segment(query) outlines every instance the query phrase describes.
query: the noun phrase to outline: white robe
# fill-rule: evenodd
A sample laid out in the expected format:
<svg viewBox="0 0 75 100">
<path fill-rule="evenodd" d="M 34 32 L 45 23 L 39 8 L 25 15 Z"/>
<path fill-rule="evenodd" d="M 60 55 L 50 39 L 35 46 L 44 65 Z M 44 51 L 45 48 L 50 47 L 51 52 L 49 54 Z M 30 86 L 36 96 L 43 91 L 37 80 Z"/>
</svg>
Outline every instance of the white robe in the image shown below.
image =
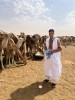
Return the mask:
<svg viewBox="0 0 75 100">
<path fill-rule="evenodd" d="M 45 56 L 44 69 L 45 67 L 45 74 L 47 77 L 48 79 L 49 77 L 52 83 L 56 83 L 57 81 L 57 79 L 58 81 L 61 75 L 62 66 L 61 61 L 61 52 L 57 52 L 55 53 L 54 53 L 50 56 L 52 57 L 48 59 L 46 55 Z M 53 41 L 53 50 L 57 49 L 58 47 L 58 43 L 57 42 L 58 38 L 55 38 Z M 47 38 L 46 41 L 46 46 L 48 50 L 49 47 L 49 39 L 51 38 Z"/>
</svg>

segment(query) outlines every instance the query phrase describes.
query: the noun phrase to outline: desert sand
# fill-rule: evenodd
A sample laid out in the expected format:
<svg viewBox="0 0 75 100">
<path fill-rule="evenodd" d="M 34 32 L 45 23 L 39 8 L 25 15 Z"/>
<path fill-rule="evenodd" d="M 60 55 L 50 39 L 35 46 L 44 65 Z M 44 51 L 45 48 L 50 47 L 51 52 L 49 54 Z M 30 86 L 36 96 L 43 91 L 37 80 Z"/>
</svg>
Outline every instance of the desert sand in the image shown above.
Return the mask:
<svg viewBox="0 0 75 100">
<path fill-rule="evenodd" d="M 26 66 L 20 66 L 16 67 L 14 66 L 10 68 L 6 69 L 3 71 L 1 72 L 0 70 L 0 100 L 75 100 L 75 47 L 73 46 L 69 46 L 66 48 L 62 47 L 62 64 L 63 66 L 62 71 L 62 75 L 60 79 L 57 84 L 56 88 L 52 89 L 51 84 L 50 86 L 50 82 L 46 84 L 43 84 L 43 88 L 41 89 L 38 88 L 39 85 L 43 83 L 41 82 L 45 79 L 44 70 L 44 61 L 33 61 L 29 60 L 26 62 L 28 62 Z"/>
</svg>

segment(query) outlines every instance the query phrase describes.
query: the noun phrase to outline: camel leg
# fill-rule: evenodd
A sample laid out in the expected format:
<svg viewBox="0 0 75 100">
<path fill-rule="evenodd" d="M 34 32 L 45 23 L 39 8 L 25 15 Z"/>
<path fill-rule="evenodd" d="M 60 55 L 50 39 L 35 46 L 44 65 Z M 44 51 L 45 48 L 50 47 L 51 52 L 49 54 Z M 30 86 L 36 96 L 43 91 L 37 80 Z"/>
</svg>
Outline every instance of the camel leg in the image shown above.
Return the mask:
<svg viewBox="0 0 75 100">
<path fill-rule="evenodd" d="M 16 65 L 16 63 L 14 59 L 14 50 L 11 50 L 11 53 L 12 63 L 15 67 Z"/>
<path fill-rule="evenodd" d="M 26 65 L 26 58 L 22 56 L 22 55 L 19 49 L 14 45 L 13 44 L 13 48 L 18 55 L 25 65 Z"/>
<path fill-rule="evenodd" d="M 2 54 L 2 50 L 0 50 L 0 58 L 2 70 L 4 70 L 5 69 L 3 63 Z"/>
<path fill-rule="evenodd" d="M 26 53 L 28 53 L 28 45 L 26 45 Z"/>
<path fill-rule="evenodd" d="M 31 58 L 32 52 L 32 47 L 30 47 L 29 51 L 29 55 Z"/>
<path fill-rule="evenodd" d="M 11 50 L 11 61 L 12 59 L 11 63 L 14 64 L 14 57 L 13 50 Z"/>
<path fill-rule="evenodd" d="M 26 44 L 24 42 L 24 56 L 26 56 Z"/>
<path fill-rule="evenodd" d="M 65 44 L 65 49 L 66 47 L 66 42 Z"/>
<path fill-rule="evenodd" d="M 8 64 L 9 66 L 9 51 L 6 51 L 6 68 L 7 66 Z"/>
<path fill-rule="evenodd" d="M 22 55 L 24 56 L 22 57 L 26 57 L 26 55 L 25 51 L 26 47 L 25 42 L 23 45 L 23 49 L 20 50 Z"/>
<path fill-rule="evenodd" d="M 26 56 L 29 57 L 29 47 L 30 46 L 26 45 Z"/>
</svg>

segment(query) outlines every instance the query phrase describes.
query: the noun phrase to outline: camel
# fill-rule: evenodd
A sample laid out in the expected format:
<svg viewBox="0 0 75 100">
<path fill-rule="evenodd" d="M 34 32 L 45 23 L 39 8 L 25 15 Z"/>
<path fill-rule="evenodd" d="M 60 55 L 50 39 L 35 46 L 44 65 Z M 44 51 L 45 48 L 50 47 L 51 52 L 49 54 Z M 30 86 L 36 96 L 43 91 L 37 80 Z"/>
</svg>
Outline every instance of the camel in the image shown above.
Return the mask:
<svg viewBox="0 0 75 100">
<path fill-rule="evenodd" d="M 45 49 L 45 48 L 46 36 L 42 36 L 41 38 L 40 36 L 39 42 L 39 46 L 42 50 L 43 54 Z"/>
<path fill-rule="evenodd" d="M 59 37 L 62 45 L 65 46 L 66 49 L 66 46 L 73 44 L 75 44 L 75 37 L 73 36 L 61 36 Z"/>
<path fill-rule="evenodd" d="M 31 55 L 36 53 L 38 47 L 39 41 L 36 40 L 38 39 L 34 36 L 30 37 L 32 36 L 28 35 L 26 37 L 26 53 L 29 54 L 30 57 Z"/>
<path fill-rule="evenodd" d="M 44 54 L 44 53 L 40 46 L 41 46 L 41 44 L 43 45 L 42 48 L 44 47 L 45 38 L 44 41 L 42 38 L 40 42 L 40 39 L 42 37 L 39 37 L 41 36 L 36 34 L 31 37 L 30 35 L 28 35 L 26 37 L 26 50 L 28 54 L 29 52 L 29 57 L 30 55 L 33 59 L 33 55 L 35 55 L 38 51 L 42 54 Z M 41 42 L 42 42 L 43 43 L 41 43 Z"/>
<path fill-rule="evenodd" d="M 6 55 L 6 59 L 8 59 L 10 54 L 10 52 L 9 54 L 10 50 L 14 50 L 19 56 L 21 60 L 22 60 L 25 65 L 26 65 L 26 60 L 22 55 L 20 51 L 16 45 L 12 38 L 8 37 L 10 36 L 4 32 L 2 32 L 4 33 L 0 32 L 0 37 L 2 41 L 0 43 L 1 47 L 0 45 L 0 58 L 2 66 L 2 69 L 4 69 L 4 67 L 2 63 L 2 49 L 6 49 L 7 54 Z"/>
<path fill-rule="evenodd" d="M 4 69 L 3 62 L 2 52 L 3 50 L 3 45 L 2 45 L 3 43 L 3 39 L 8 37 L 7 33 L 6 33 L 1 30 L 0 31 L 0 56 L 1 68 Z"/>
<path fill-rule="evenodd" d="M 17 47 L 20 51 L 23 57 L 27 57 L 25 55 L 25 46 L 26 42 L 25 44 L 25 38 L 24 34 L 18 35 L 14 35 L 13 33 L 9 33 L 10 38 L 12 38 L 15 43 Z M 17 61 L 19 58 L 17 54 L 16 53 L 15 60 Z"/>
<path fill-rule="evenodd" d="M 32 52 L 32 47 L 35 43 L 35 41 L 29 36 L 31 35 L 27 35 L 26 38 L 26 53 L 29 54 L 27 53 Z"/>
<path fill-rule="evenodd" d="M 23 39 L 25 41 L 23 41 L 21 46 L 20 49 L 21 52 L 23 56 L 27 56 L 25 55 L 26 53 L 26 37 L 25 33 L 21 32 L 19 37 Z"/>
</svg>

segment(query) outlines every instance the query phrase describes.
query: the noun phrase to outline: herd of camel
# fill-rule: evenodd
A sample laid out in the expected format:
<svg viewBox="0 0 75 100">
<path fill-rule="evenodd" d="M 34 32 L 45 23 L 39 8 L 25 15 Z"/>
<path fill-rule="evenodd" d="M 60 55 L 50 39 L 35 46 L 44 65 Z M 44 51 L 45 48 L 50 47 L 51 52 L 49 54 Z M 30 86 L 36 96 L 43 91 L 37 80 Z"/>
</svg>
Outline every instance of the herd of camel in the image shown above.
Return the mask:
<svg viewBox="0 0 75 100">
<path fill-rule="evenodd" d="M 29 35 L 25 35 L 25 33 L 21 32 L 20 35 L 16 35 L 12 33 L 8 33 L 1 30 L 0 31 L 0 69 L 4 70 L 3 69 L 7 68 L 8 65 L 9 67 L 11 63 L 15 65 L 15 63 L 17 63 L 20 59 L 26 66 L 27 62 L 28 57 L 29 58 L 33 58 L 37 52 L 38 52 L 43 55 L 44 55 L 45 45 L 46 38 L 49 36 L 44 35 L 46 36 L 41 36 L 37 34 L 31 35 L 33 36 Z M 59 37 L 62 45 L 66 47 L 66 46 L 71 45 L 75 45 L 75 37 L 73 36 L 61 36 Z"/>
</svg>

